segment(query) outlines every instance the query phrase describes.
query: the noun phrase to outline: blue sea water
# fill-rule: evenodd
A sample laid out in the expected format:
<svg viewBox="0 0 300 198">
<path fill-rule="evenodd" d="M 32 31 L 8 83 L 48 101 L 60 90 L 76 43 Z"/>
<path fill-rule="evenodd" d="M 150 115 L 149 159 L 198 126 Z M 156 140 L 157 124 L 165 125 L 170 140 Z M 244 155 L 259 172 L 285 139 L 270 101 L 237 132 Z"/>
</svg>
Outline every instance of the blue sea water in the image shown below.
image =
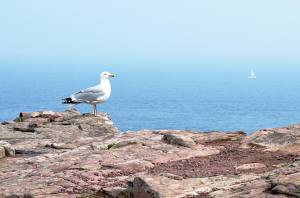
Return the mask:
<svg viewBox="0 0 300 198">
<path fill-rule="evenodd" d="M 48 63 L 40 66 L 34 66 L 18 64 L 2 64 L 0 76 L 0 121 L 14 119 L 20 111 L 29 111 L 46 110 L 63 111 L 68 107 L 61 104 L 61 99 L 80 89 L 97 84 L 101 70 L 109 70 L 118 74 L 118 78 L 112 79 L 112 95 L 108 102 L 98 107 L 100 111 L 109 113 L 117 127 L 122 130 L 159 129 L 184 129 L 202 131 L 209 131 L 214 130 L 227 131 L 242 130 L 250 133 L 262 128 L 285 126 L 300 122 L 300 85 L 299 70 L 295 65 L 289 66 L 280 63 L 266 66 L 260 64 L 245 66 L 246 65 L 215 64 L 205 63 L 189 65 L 178 63 L 173 66 L 168 64 L 142 65 L 137 64 L 133 67 L 126 65 L 117 65 L 107 68 L 93 64 L 83 66 L 79 64 L 65 66 L 58 63 L 52 65 Z M 91 112 L 93 108 L 88 105 L 78 105 L 78 109 L 83 112 Z M 251 80 L 247 78 L 252 66 L 255 71 L 258 79 Z"/>
</svg>

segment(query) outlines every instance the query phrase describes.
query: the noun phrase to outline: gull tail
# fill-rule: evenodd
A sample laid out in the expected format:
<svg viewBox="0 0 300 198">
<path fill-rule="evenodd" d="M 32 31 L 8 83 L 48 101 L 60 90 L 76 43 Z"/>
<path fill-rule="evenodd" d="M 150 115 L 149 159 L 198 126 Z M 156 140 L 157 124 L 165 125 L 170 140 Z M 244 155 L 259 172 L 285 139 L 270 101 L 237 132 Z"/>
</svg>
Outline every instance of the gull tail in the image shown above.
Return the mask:
<svg viewBox="0 0 300 198">
<path fill-rule="evenodd" d="M 67 97 L 69 98 L 64 98 L 62 103 L 65 104 L 79 104 L 80 102 L 73 101 L 71 97 Z"/>
</svg>

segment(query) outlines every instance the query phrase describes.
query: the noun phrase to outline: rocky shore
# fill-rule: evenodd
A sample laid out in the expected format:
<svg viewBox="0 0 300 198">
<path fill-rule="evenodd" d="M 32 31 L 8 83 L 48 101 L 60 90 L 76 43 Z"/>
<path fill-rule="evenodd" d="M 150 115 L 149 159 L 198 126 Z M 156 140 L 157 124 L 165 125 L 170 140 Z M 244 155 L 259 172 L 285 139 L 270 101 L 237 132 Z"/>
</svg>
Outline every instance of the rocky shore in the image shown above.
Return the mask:
<svg viewBox="0 0 300 198">
<path fill-rule="evenodd" d="M 15 121 L 1 122 L 0 127 L 0 198 L 76 198 L 104 198 L 108 197 L 117 198 L 177 198 L 240 197 L 273 198 L 300 197 L 300 124 L 282 128 L 264 129 L 248 136 L 242 132 L 200 132 L 168 130 L 153 131 L 147 130 L 135 132 L 122 132 L 117 129 L 107 114 L 102 114 L 96 117 L 89 114 L 80 114 L 76 109 L 64 112 L 54 112 L 50 111 L 27 113 L 23 112 Z"/>
</svg>

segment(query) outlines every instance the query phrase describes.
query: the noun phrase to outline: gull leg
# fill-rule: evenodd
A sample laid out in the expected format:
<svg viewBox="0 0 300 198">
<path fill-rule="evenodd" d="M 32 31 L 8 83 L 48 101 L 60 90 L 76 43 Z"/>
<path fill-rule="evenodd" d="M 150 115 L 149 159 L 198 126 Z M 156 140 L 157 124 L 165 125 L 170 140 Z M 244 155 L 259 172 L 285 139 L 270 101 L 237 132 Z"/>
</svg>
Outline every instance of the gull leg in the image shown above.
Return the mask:
<svg viewBox="0 0 300 198">
<path fill-rule="evenodd" d="M 97 116 L 98 114 L 97 109 L 97 105 L 95 103 L 95 113 L 96 111 L 95 115 Z"/>
<path fill-rule="evenodd" d="M 93 104 L 93 113 L 95 116 L 96 112 L 96 106 L 97 105 Z"/>
</svg>

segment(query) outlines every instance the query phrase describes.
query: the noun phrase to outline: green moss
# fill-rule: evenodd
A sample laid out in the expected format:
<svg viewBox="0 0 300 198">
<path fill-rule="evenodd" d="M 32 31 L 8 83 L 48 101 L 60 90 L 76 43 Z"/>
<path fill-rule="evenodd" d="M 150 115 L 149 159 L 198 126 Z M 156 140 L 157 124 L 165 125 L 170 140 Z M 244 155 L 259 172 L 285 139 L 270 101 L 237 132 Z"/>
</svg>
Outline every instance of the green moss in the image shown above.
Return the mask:
<svg viewBox="0 0 300 198">
<path fill-rule="evenodd" d="M 14 120 L 16 122 L 24 122 L 26 120 L 22 117 L 19 117 Z"/>
<path fill-rule="evenodd" d="M 117 144 L 113 143 L 111 145 L 110 143 L 107 147 L 108 150 L 115 146 Z"/>
</svg>

